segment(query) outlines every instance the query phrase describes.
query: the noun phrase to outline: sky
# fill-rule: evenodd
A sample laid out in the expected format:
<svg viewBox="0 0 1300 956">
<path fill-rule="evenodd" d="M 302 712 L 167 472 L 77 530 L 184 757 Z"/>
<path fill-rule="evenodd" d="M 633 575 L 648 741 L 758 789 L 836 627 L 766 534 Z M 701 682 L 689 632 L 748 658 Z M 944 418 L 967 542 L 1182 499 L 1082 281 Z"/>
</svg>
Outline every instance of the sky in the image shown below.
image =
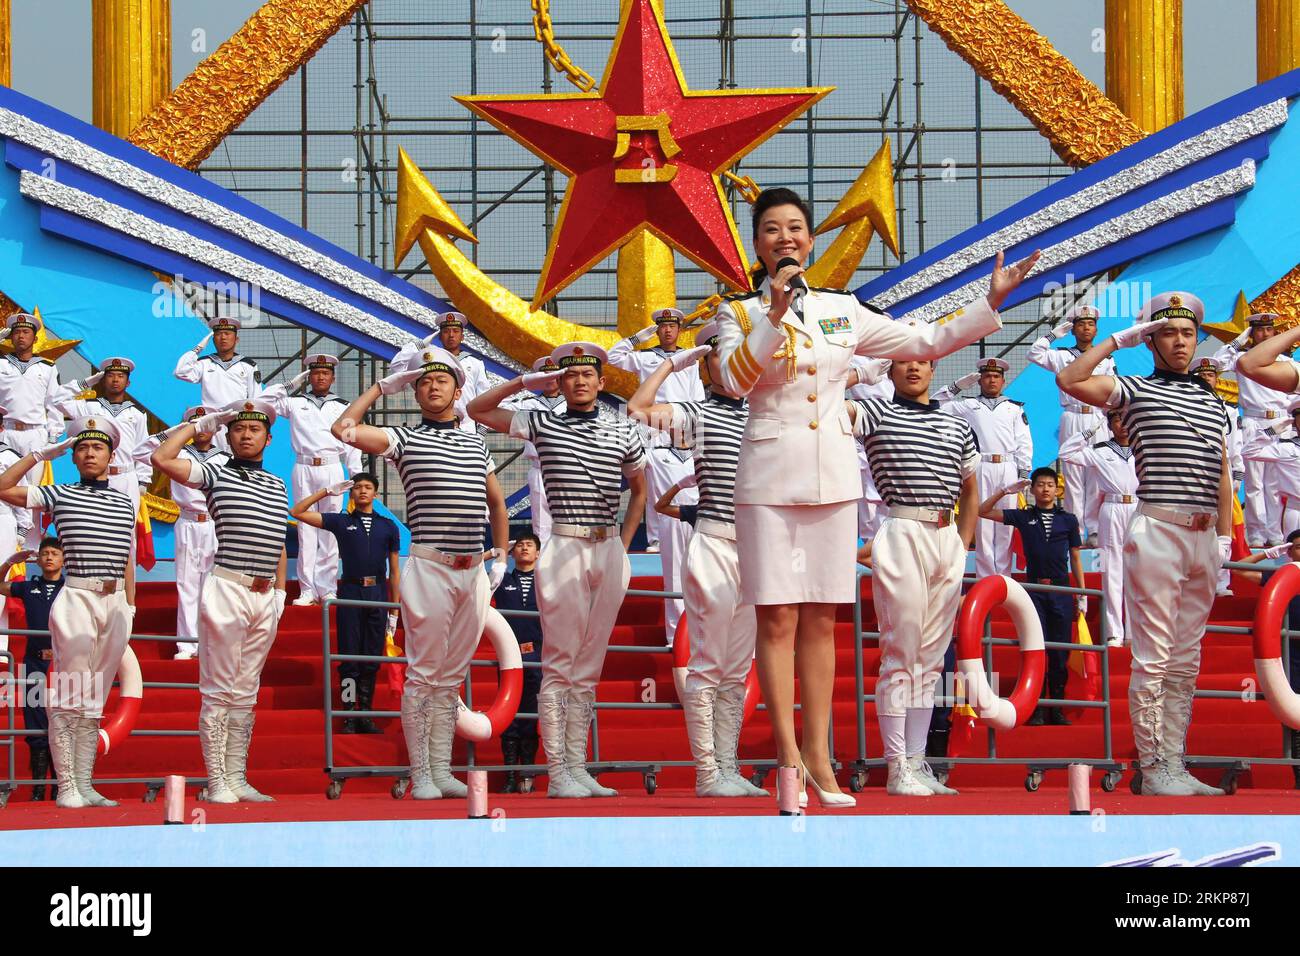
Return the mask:
<svg viewBox="0 0 1300 956">
<path fill-rule="evenodd" d="M 13 87 L 83 119 L 91 119 L 91 21 L 89 0 L 12 0 Z M 1189 114 L 1255 84 L 1254 0 L 1184 0 L 1184 66 L 1185 108 Z M 1091 80 L 1104 88 L 1103 0 L 1010 0 L 1009 6 L 1042 33 Z M 228 37 L 260 6 L 259 0 L 172 0 L 173 36 L 172 83 L 178 83 L 204 57 Z M 665 0 L 671 18 L 673 0 Z"/>
</svg>

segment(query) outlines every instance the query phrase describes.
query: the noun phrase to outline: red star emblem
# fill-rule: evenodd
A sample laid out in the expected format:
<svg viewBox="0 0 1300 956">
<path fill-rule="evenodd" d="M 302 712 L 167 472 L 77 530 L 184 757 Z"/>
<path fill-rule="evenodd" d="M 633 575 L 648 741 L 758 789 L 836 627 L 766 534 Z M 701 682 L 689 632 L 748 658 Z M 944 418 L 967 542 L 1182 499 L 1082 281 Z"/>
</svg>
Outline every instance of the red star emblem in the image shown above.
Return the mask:
<svg viewBox="0 0 1300 956">
<path fill-rule="evenodd" d="M 624 0 L 619 27 L 599 91 L 567 95 L 467 96 L 455 98 L 570 178 L 533 301 L 535 309 L 644 228 L 735 289 L 749 289 L 748 263 L 718 175 L 829 93 L 833 87 L 695 92 L 688 90 L 663 20 L 651 0 Z"/>
</svg>

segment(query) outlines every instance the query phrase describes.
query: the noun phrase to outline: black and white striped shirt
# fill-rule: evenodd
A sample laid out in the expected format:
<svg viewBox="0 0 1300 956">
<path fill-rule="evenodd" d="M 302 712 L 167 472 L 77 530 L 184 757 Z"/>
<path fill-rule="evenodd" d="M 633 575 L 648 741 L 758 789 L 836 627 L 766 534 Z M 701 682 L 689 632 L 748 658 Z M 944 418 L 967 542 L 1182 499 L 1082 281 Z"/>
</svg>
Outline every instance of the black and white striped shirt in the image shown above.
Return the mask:
<svg viewBox="0 0 1300 956">
<path fill-rule="evenodd" d="M 65 550 L 65 572 L 71 576 L 95 578 L 124 578 L 135 528 L 136 512 L 130 497 L 123 492 L 110 488 L 106 480 L 98 481 L 28 487 L 28 507 L 45 509 L 51 515 Z"/>
<path fill-rule="evenodd" d="M 744 400 L 711 394 L 704 402 L 672 403 L 672 427 L 676 440 L 694 447 L 694 461 L 699 497 L 697 517 L 735 524 L 734 489 L 739 455 L 748 416 L 748 404 Z"/>
<path fill-rule="evenodd" d="M 533 589 L 534 579 L 534 571 L 518 571 L 517 575 L 524 605 L 527 605 Z"/>
<path fill-rule="evenodd" d="M 1149 377 L 1125 376 L 1117 378 L 1119 390 L 1111 405 L 1121 409 L 1133 452 L 1138 480 L 1138 497 L 1144 503 L 1196 512 L 1217 512 L 1223 453 L 1231 426 L 1226 406 L 1199 377 L 1158 370 Z"/>
<path fill-rule="evenodd" d="M 407 523 L 411 530 L 413 542 L 453 554 L 469 554 L 483 551 L 485 518 L 487 511 L 487 476 L 496 469 L 484 439 L 475 433 L 459 430 L 456 421 L 437 422 L 425 419 L 415 427 L 384 428 L 391 442 L 384 456 L 395 463 L 402 481 L 407 503 Z"/>
<path fill-rule="evenodd" d="M 974 473 L 979 460 L 978 446 L 972 428 L 963 420 L 942 412 L 937 402 L 924 405 L 902 398 L 891 400 L 873 398 L 854 400 L 859 409 L 853 431 L 864 443 L 873 479 L 884 503 L 894 506 L 952 509 L 959 498 L 963 479 Z"/>
<path fill-rule="evenodd" d="M 586 412 L 567 410 L 562 413 L 522 410 L 515 413 L 509 430 L 512 436 L 532 442 L 537 449 L 542 478 L 553 522 L 591 527 L 615 525 L 618 519 L 622 476 L 643 469 L 646 463 L 645 449 L 637 424 L 624 418 L 600 418 L 597 410 Z"/>
<path fill-rule="evenodd" d="M 217 546 L 215 565 L 250 576 L 264 578 L 275 576 L 284 544 L 288 507 L 287 489 L 283 480 L 263 468 L 261 463 L 232 458 L 191 464 L 191 485 L 203 490 L 215 527 Z"/>
</svg>

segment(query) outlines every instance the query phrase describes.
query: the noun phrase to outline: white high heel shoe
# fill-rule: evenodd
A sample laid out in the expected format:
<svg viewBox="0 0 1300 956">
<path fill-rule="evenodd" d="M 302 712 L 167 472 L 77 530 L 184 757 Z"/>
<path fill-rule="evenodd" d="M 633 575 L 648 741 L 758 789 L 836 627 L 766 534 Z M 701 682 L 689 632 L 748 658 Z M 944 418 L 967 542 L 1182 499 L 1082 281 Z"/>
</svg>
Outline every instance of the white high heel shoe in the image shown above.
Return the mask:
<svg viewBox="0 0 1300 956">
<path fill-rule="evenodd" d="M 804 808 L 807 804 L 807 795 L 805 783 L 810 784 L 819 801 L 820 806 L 825 809 L 844 809 L 856 806 L 856 799 L 852 796 L 843 792 L 837 793 L 822 790 L 808 771 L 805 766 L 801 764 L 801 784 L 800 805 Z"/>
</svg>

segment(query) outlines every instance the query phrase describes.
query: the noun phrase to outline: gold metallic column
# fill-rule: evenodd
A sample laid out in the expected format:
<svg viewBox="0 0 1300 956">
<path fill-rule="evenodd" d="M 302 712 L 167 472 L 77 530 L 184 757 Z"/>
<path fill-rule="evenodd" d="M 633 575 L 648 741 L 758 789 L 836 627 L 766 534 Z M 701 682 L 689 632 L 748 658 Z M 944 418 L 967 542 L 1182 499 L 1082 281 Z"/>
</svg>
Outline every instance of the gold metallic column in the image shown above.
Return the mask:
<svg viewBox="0 0 1300 956">
<path fill-rule="evenodd" d="M 11 5 L 10 0 L 0 0 L 0 85 L 11 86 Z"/>
<path fill-rule="evenodd" d="M 170 0 L 92 0 L 93 90 L 93 120 L 96 125 L 124 139 L 139 122 L 171 89 L 171 25 Z"/>
<path fill-rule="evenodd" d="M 1142 129 L 1153 132 L 1182 119 L 1184 105 L 1182 53 L 1182 0 L 1105 0 L 1106 94 Z"/>
<path fill-rule="evenodd" d="M 1300 3 L 1295 0 L 1256 0 L 1257 64 L 1257 82 L 1261 83 L 1300 66 Z"/>
<path fill-rule="evenodd" d="M 670 247 L 647 230 L 642 229 L 618 250 L 617 262 L 618 317 L 617 328 L 620 336 L 625 337 L 646 326 L 654 309 L 676 307 L 674 252 Z"/>
</svg>

